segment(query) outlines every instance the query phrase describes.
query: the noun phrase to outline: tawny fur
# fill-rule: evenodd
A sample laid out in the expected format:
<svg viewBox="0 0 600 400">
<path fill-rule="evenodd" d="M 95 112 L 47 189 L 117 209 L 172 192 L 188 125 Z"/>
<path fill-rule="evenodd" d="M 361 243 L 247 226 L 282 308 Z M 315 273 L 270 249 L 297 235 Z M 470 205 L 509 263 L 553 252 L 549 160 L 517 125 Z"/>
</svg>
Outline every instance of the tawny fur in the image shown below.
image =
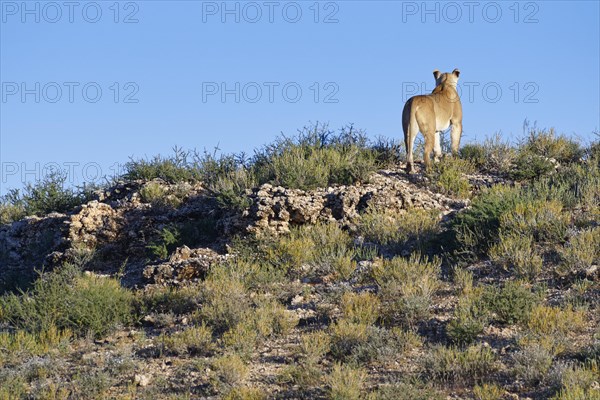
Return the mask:
<svg viewBox="0 0 600 400">
<path fill-rule="evenodd" d="M 460 71 L 456 69 L 451 73 L 440 73 L 437 69 L 433 72 L 436 82 L 436 87 L 430 95 L 418 95 L 410 98 L 404 106 L 402 120 L 407 156 L 407 171 L 411 172 L 414 164 L 413 155 L 413 148 L 415 139 L 419 131 L 423 134 L 425 141 L 424 161 L 427 169 L 431 166 L 430 155 L 433 150 L 436 161 L 440 158 L 442 154 L 440 139 L 440 132 L 451 126 L 451 146 L 453 155 L 458 152 L 462 130 L 462 106 L 456 88 Z"/>
</svg>

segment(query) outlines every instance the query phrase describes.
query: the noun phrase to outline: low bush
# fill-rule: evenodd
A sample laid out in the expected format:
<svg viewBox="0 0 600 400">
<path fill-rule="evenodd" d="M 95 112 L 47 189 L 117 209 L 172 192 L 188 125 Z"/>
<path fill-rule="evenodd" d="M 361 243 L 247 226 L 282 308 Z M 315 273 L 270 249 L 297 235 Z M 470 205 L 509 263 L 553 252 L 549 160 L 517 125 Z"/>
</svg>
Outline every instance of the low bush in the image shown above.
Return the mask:
<svg viewBox="0 0 600 400">
<path fill-rule="evenodd" d="M 365 292 L 358 294 L 347 292 L 342 296 L 341 307 L 344 318 L 356 324 L 373 325 L 379 317 L 380 300 L 375 295 Z"/>
<path fill-rule="evenodd" d="M 585 229 L 573 234 L 563 248 L 559 250 L 562 261 L 557 270 L 561 275 L 572 274 L 576 274 L 588 268 L 595 263 L 600 263 L 600 226 L 595 228 Z"/>
<path fill-rule="evenodd" d="M 215 359 L 211 363 L 212 367 L 210 379 L 212 385 L 219 393 L 226 393 L 238 386 L 245 380 L 249 372 L 249 368 L 239 356 L 234 354 L 235 355 L 225 355 Z"/>
<path fill-rule="evenodd" d="M 540 383 L 548 376 L 553 360 L 553 354 L 543 346 L 538 344 L 530 344 L 532 345 L 527 345 L 513 355 L 513 360 L 514 364 L 513 371 L 516 377 L 524 381 L 530 385 L 535 385 Z"/>
<path fill-rule="evenodd" d="M 528 320 L 532 310 L 540 301 L 540 296 L 530 291 L 523 283 L 516 281 L 507 281 L 502 288 L 493 286 L 487 287 L 483 295 L 483 299 L 486 308 L 492 312 L 495 320 L 501 323 L 506 324 L 522 323 Z"/>
<path fill-rule="evenodd" d="M 167 351 L 175 355 L 183 355 L 187 354 L 194 355 L 205 355 L 211 352 L 213 347 L 211 330 L 206 325 L 199 325 L 201 326 L 188 327 L 181 331 L 163 337 L 161 341 L 162 341 Z"/>
<path fill-rule="evenodd" d="M 311 277 L 317 276 L 321 277 L 330 274 L 336 274 L 340 277 L 348 277 L 353 271 L 354 265 L 352 261 L 358 254 L 352 243 L 352 239 L 349 234 L 341 229 L 337 223 L 329 223 L 304 226 L 292 229 L 290 234 L 279 238 L 270 243 L 266 257 L 273 264 L 295 276 L 300 274 Z"/>
<path fill-rule="evenodd" d="M 501 215 L 500 220 L 500 227 L 502 231 L 519 236 L 527 237 L 530 236 L 534 238 L 536 242 L 558 243 L 564 241 L 569 223 L 569 216 L 563 212 L 563 207 L 561 203 L 553 200 L 549 201 L 541 200 L 531 200 L 517 203 L 514 207 Z"/>
<path fill-rule="evenodd" d="M 534 245 L 534 240 L 532 236 L 523 236 L 513 233 L 501 233 L 499 242 L 491 247 L 489 251 L 490 259 L 495 263 L 503 267 L 508 271 L 514 271 L 520 277 L 534 280 L 542 271 L 543 263 L 543 259 Z"/>
<path fill-rule="evenodd" d="M 331 326 L 330 332 L 331 338 L 331 353 L 334 359 L 344 361 L 350 358 L 358 347 L 368 342 L 373 331 L 373 327 L 363 324 L 354 323 L 344 319 L 341 319 Z"/>
<path fill-rule="evenodd" d="M 388 384 L 380 386 L 376 391 L 370 394 L 367 398 L 369 400 L 443 400 L 447 398 L 445 394 L 440 391 L 433 385 L 429 383 L 426 384 L 419 381 L 414 380 L 412 381 Z"/>
<path fill-rule="evenodd" d="M 0 332 L 0 365 L 30 356 L 42 356 L 56 349 L 62 348 L 66 347 L 72 338 L 72 333 L 69 329 L 59 330 L 54 326 L 50 326 L 47 330 L 33 333 L 29 333 L 24 330 L 19 330 L 13 333 L 7 332 Z"/>
<path fill-rule="evenodd" d="M 477 400 L 499 400 L 503 399 L 504 391 L 502 388 L 495 384 L 485 384 L 481 385 L 476 385 L 473 390 L 474 395 Z"/>
<path fill-rule="evenodd" d="M 461 297 L 455 309 L 453 319 L 447 324 L 446 331 L 449 338 L 455 343 L 462 345 L 467 345 L 473 343 L 477 336 L 482 333 L 489 319 L 488 313 L 482 300 L 482 290 L 477 290 L 468 295 Z"/>
<path fill-rule="evenodd" d="M 453 271 L 453 282 L 457 285 L 459 289 L 462 294 L 466 295 L 470 294 L 473 290 L 473 273 L 466 269 L 457 267 Z"/>
<path fill-rule="evenodd" d="M 380 290 L 379 294 L 382 304 L 382 310 L 384 319 L 389 322 L 398 321 L 406 327 L 412 328 L 420 321 L 428 317 L 431 298 L 440 285 L 439 279 L 441 260 L 435 258 L 430 261 L 422 258 L 418 253 L 414 253 L 408 258 L 398 257 L 376 264 L 373 268 L 373 276 Z"/>
<path fill-rule="evenodd" d="M 509 172 L 516 156 L 516 151 L 508 142 L 504 141 L 500 134 L 496 134 L 491 137 L 486 138 L 482 144 L 468 144 L 463 146 L 460 150 L 461 157 L 473 163 L 478 169 L 494 173 L 503 175 Z"/>
<path fill-rule="evenodd" d="M 214 268 L 210 273 L 200 290 L 200 296 L 202 305 L 198 313 L 198 317 L 209 326 L 218 334 L 222 333 L 234 327 L 247 317 L 251 309 L 251 302 L 246 288 L 240 278 L 229 274 L 226 268 Z"/>
<path fill-rule="evenodd" d="M 428 173 L 433 185 L 437 191 L 445 194 L 465 198 L 470 197 L 471 186 L 468 180 L 464 175 L 475 172 L 475 167 L 470 161 L 458 158 L 448 157 L 433 165 L 432 170 Z"/>
<path fill-rule="evenodd" d="M 335 364 L 331 372 L 327 378 L 328 388 L 329 386 L 328 398 L 332 400 L 357 400 L 362 398 L 366 384 L 367 374 L 363 369 L 345 364 Z"/>
<path fill-rule="evenodd" d="M 77 267 L 70 265 L 66 265 L 57 271 L 43 275 L 34 283 L 32 290 L 20 295 L 14 294 L 9 294 L 0 298 L 0 318 L 14 327 L 33 333 L 47 332 L 53 326 L 61 330 L 69 329 L 79 336 L 89 333 L 99 338 L 119 326 L 133 322 L 133 294 L 120 286 L 119 280 L 81 273 Z"/>
<path fill-rule="evenodd" d="M 175 146 L 173 149 L 173 155 L 165 157 L 157 156 L 151 159 L 131 159 L 125 166 L 125 172 L 123 177 L 128 180 L 139 180 L 150 181 L 156 179 L 160 179 L 168 183 L 186 182 L 191 182 L 200 181 L 201 173 L 198 163 L 198 154 L 194 152 L 184 150 Z"/>
<path fill-rule="evenodd" d="M 227 393 L 223 398 L 223 400 L 265 400 L 268 398 L 266 393 L 262 389 L 250 387 L 236 387 Z"/>
<path fill-rule="evenodd" d="M 423 359 L 423 370 L 427 377 L 439 382 L 463 383 L 480 382 L 492 372 L 495 370 L 495 358 L 490 348 L 478 346 L 471 346 L 463 350 L 452 347 L 448 347 L 437 345 L 430 349 Z"/>
<path fill-rule="evenodd" d="M 397 251 L 412 243 L 412 247 L 421 247 L 436 235 L 440 230 L 440 219 L 438 210 L 420 210 L 396 211 L 388 209 L 380 210 L 370 207 L 366 212 L 361 215 L 357 223 L 357 230 L 359 234 L 363 236 L 366 241 L 385 246 L 390 246 Z"/>
<path fill-rule="evenodd" d="M 506 212 L 514 208 L 515 204 L 519 201 L 522 195 L 519 189 L 497 184 L 490 189 L 484 191 L 473 200 L 470 207 L 461 213 L 458 213 L 451 223 L 451 228 L 455 238 L 455 247 L 463 251 L 468 250 L 479 255 L 486 254 L 488 249 L 497 242 L 498 234 L 500 227 L 500 218 Z"/>
<path fill-rule="evenodd" d="M 536 129 L 534 126 L 529 132 L 529 134 L 524 143 L 520 146 L 522 151 L 528 151 L 534 154 L 553 159 L 561 163 L 569 163 L 579 161 L 584 155 L 584 150 L 577 141 L 562 135 L 558 135 L 553 128 L 547 130 L 543 129 Z"/>
<path fill-rule="evenodd" d="M 86 201 L 88 197 L 88 193 L 67 187 L 67 174 L 59 172 L 52 172 L 39 181 L 33 184 L 29 182 L 25 184 L 22 190 L 15 189 L 9 190 L 7 194 L 0 198 L 0 224 L 7 224 L 20 219 L 28 215 L 33 215 L 42 216 L 52 212 L 59 212 L 64 213 L 72 210 Z"/>
<path fill-rule="evenodd" d="M 535 346 L 543 348 L 552 355 L 556 355 L 565 351 L 570 345 L 569 336 L 580 331 L 586 326 L 586 316 L 584 311 L 569 309 L 571 308 L 562 309 L 555 307 L 551 307 L 539 305 L 532 309 L 528 319 L 523 323 L 524 329 L 522 336 L 518 342 L 523 346 Z"/>
<path fill-rule="evenodd" d="M 207 243 L 213 242 L 217 236 L 216 221 L 214 218 L 199 218 L 201 219 L 188 221 L 178 224 L 170 224 L 162 229 L 158 234 L 158 239 L 153 241 L 146 247 L 154 258 L 159 259 L 166 259 L 176 248 L 186 245 L 192 247 Z"/>
<path fill-rule="evenodd" d="M 298 361 L 284 370 L 281 376 L 282 381 L 291 382 L 305 388 L 317 385 L 320 383 L 323 376 L 323 372 L 320 365 L 321 360 L 330 350 L 330 337 L 325 331 L 315 331 L 301 336 L 298 348 Z"/>
<path fill-rule="evenodd" d="M 257 152 L 252 162 L 252 166 L 260 184 L 266 182 L 287 187 L 307 190 L 319 187 L 326 187 L 333 184 L 350 184 L 368 179 L 369 175 L 378 168 L 377 160 L 375 151 L 370 148 L 368 140 L 363 132 L 355 130 L 352 126 L 342 128 L 337 134 L 324 125 L 317 124 L 313 127 L 306 127 L 298 132 L 295 137 L 289 138 L 284 136 Z"/>
<path fill-rule="evenodd" d="M 529 135 L 519 147 L 518 152 L 511 175 L 514 179 L 521 180 L 529 180 L 538 179 L 555 171 L 558 165 L 572 163 L 581 159 L 584 155 L 584 151 L 578 143 L 564 136 L 556 135 L 553 129 L 547 130 L 539 130 L 534 127 L 529 130 Z"/>
</svg>

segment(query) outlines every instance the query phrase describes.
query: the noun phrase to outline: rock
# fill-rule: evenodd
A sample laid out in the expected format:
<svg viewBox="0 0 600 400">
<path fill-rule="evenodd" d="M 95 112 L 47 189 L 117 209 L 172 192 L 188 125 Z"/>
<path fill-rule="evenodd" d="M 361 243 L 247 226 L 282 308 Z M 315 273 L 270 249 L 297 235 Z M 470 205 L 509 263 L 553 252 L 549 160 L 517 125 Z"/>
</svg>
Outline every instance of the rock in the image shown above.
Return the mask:
<svg viewBox="0 0 600 400">
<path fill-rule="evenodd" d="M 590 278 L 594 276 L 598 270 L 598 265 L 593 265 L 591 266 L 585 270 L 585 273 L 588 278 Z"/>
<path fill-rule="evenodd" d="M 190 281 L 198 279 L 204 279 L 211 265 L 223 262 L 232 257 L 231 255 L 221 255 L 210 249 L 206 248 L 189 249 L 186 245 L 175 250 L 167 262 L 148 266 L 144 269 L 143 274 L 144 278 L 149 282 L 162 284 L 166 283 L 175 284 L 184 281 Z"/>
<path fill-rule="evenodd" d="M 140 374 L 136 374 L 134 377 L 134 384 L 135 384 L 141 387 L 144 387 L 149 385 L 151 381 L 151 377 L 148 375 Z"/>
</svg>

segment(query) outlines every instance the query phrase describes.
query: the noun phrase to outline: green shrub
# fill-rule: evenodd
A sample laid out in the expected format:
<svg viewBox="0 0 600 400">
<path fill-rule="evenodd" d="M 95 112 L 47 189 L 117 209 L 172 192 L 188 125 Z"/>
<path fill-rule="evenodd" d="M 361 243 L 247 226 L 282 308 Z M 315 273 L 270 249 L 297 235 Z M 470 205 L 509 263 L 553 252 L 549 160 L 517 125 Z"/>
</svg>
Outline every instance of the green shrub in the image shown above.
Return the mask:
<svg viewBox="0 0 600 400">
<path fill-rule="evenodd" d="M 556 135 L 553 129 L 547 130 L 540 130 L 535 128 L 529 130 L 529 135 L 519 149 L 511 175 L 514 179 L 521 180 L 529 180 L 536 179 L 549 174 L 556 169 L 557 164 L 572 163 L 581 159 L 584 155 L 584 151 L 578 143 L 564 136 Z"/>
<path fill-rule="evenodd" d="M 598 363 L 596 360 L 592 360 L 585 363 L 566 363 L 558 364 L 552 371 L 557 384 L 562 389 L 563 393 L 567 393 L 570 391 L 576 391 L 581 388 L 583 392 L 590 392 L 594 389 L 599 390 L 593 386 L 597 385 L 597 381 L 600 377 L 600 368 Z"/>
<path fill-rule="evenodd" d="M 201 219 L 188 221 L 178 224 L 171 224 L 161 230 L 159 234 L 159 239 L 146 246 L 147 248 L 154 257 L 160 259 L 165 259 L 176 249 L 184 245 L 192 247 L 197 247 L 198 245 L 210 243 L 216 239 L 217 233 L 216 225 L 217 221 L 213 218 L 199 218 Z"/>
<path fill-rule="evenodd" d="M 24 187 L 22 191 L 15 189 L 9 190 L 7 194 L 0 199 L 0 223 L 4 224 L 12 222 L 22 218 L 27 215 L 35 215 L 42 216 L 54 212 L 59 212 L 64 213 L 72 210 L 86 201 L 87 195 L 84 191 L 79 192 L 73 189 L 66 187 L 67 177 L 66 173 L 58 172 L 54 171 L 46 176 L 40 181 L 34 184 L 28 182 Z"/>
<path fill-rule="evenodd" d="M 5 400 L 15 400 L 25 398 L 27 394 L 29 385 L 25 378 L 22 375 L 13 373 L 5 373 L 0 375 L 0 399 Z"/>
<path fill-rule="evenodd" d="M 395 257 L 390 260 L 385 260 L 373 267 L 373 276 L 380 289 L 379 295 L 381 299 L 384 318 L 389 322 L 398 321 L 407 327 L 413 327 L 420 321 L 428 317 L 431 298 L 440 285 L 439 279 L 441 260 L 435 258 L 430 261 L 422 259 L 418 253 L 414 253 L 409 258 Z"/>
<path fill-rule="evenodd" d="M 212 333 L 210 329 L 204 325 L 189 327 L 181 331 L 163 337 L 162 340 L 167 351 L 176 355 L 193 354 L 191 355 L 206 354 L 212 350 Z"/>
<path fill-rule="evenodd" d="M 568 387 L 570 388 L 561 389 L 559 393 L 550 400 L 600 400 L 600 390 L 596 389 L 587 389 L 579 387 Z"/>
<path fill-rule="evenodd" d="M 436 381 L 458 383 L 479 382 L 495 370 L 495 358 L 490 348 L 477 346 L 470 346 L 464 350 L 460 350 L 455 348 L 436 345 L 426 354 L 423 360 L 423 368 L 425 375 Z"/>
<path fill-rule="evenodd" d="M 221 206 L 225 208 L 231 208 L 239 210 L 243 210 L 247 208 L 251 205 L 251 201 L 246 192 L 257 186 L 257 182 L 251 170 L 244 167 L 240 167 L 230 172 L 227 172 L 224 176 L 220 176 L 209 183 L 208 187 L 212 192 Z"/>
<path fill-rule="evenodd" d="M 168 183 L 187 182 L 194 182 L 200 180 L 200 170 L 197 162 L 193 160 L 198 157 L 193 153 L 174 146 L 173 150 L 174 154 L 168 157 L 156 156 L 150 160 L 144 159 L 139 159 L 135 160 L 132 158 L 129 162 L 125 164 L 125 173 L 123 177 L 128 180 L 139 180 L 150 181 L 156 179 L 160 179 Z"/>
<path fill-rule="evenodd" d="M 473 290 L 473 273 L 466 269 L 457 267 L 453 271 L 453 281 L 458 287 L 461 293 L 466 295 L 470 294 Z"/>
<path fill-rule="evenodd" d="M 222 342 L 227 350 L 237 355 L 244 360 L 248 361 L 249 360 L 262 339 L 256 329 L 252 316 L 248 315 L 236 325 L 223 334 Z"/>
<path fill-rule="evenodd" d="M 553 356 L 551 352 L 543 346 L 538 344 L 525 345 L 520 351 L 519 351 L 513 355 L 513 360 L 514 364 L 513 371 L 516 376 L 528 384 L 533 385 L 540 383 L 547 376 L 553 361 Z"/>
<path fill-rule="evenodd" d="M 473 390 L 474 395 L 477 400 L 501 400 L 504 394 L 504 390 L 500 387 L 494 384 L 483 384 L 482 386 L 476 385 Z"/>
<path fill-rule="evenodd" d="M 176 315 L 180 315 L 190 313 L 196 309 L 199 295 L 197 288 L 189 286 L 178 288 L 156 286 L 158 287 L 147 287 L 138 300 L 138 307 L 142 313 L 154 312 L 157 313 L 172 313 Z"/>
<path fill-rule="evenodd" d="M 144 184 L 141 188 L 139 192 L 142 202 L 149 203 L 156 207 L 177 208 L 188 194 L 191 187 L 186 183 L 179 183 L 175 185 L 169 186 L 164 185 L 156 181 L 152 181 Z"/>
<path fill-rule="evenodd" d="M 504 286 L 500 288 L 493 286 L 486 288 L 483 298 L 486 308 L 490 310 L 494 315 L 496 320 L 504 324 L 508 324 L 521 323 L 527 321 L 532 310 L 540 302 L 540 297 L 533 293 L 520 282 L 511 281 L 507 281 Z"/>
<path fill-rule="evenodd" d="M 416 348 L 422 347 L 422 340 L 419 335 L 411 331 L 405 331 L 398 327 L 392 327 L 390 330 L 382 327 L 369 327 L 367 340 L 361 342 L 352 348 L 350 354 L 343 358 L 343 360 L 356 363 L 360 365 L 368 363 L 375 362 L 386 365 L 392 365 L 397 362 L 398 357 Z"/>
<path fill-rule="evenodd" d="M 519 340 L 519 344 L 524 347 L 530 346 L 543 348 L 552 355 L 556 355 L 565 351 L 570 345 L 569 336 L 583 330 L 586 324 L 586 315 L 584 311 L 567 308 L 564 309 L 539 305 L 532 309 L 528 319 L 523 323 L 524 329 L 523 333 Z"/>
<path fill-rule="evenodd" d="M 218 392 L 228 392 L 245 380 L 249 372 L 249 368 L 238 355 L 225 355 L 212 360 L 211 382 L 212 386 L 216 388 Z"/>
<path fill-rule="evenodd" d="M 477 336 L 483 332 L 488 320 L 488 314 L 482 301 L 482 296 L 481 291 L 477 291 L 465 296 L 461 297 L 455 309 L 453 318 L 448 324 L 446 330 L 449 337 L 453 342 L 462 345 L 470 344 L 475 340 Z"/>
<path fill-rule="evenodd" d="M 562 309 L 554 307 L 542 306 L 538 306 L 533 308 L 526 323 L 526 327 L 531 332 L 540 335 L 555 335 L 565 336 L 569 333 L 578 331 L 585 327 L 586 316 L 584 311 L 569 309 Z"/>
<path fill-rule="evenodd" d="M 467 160 L 473 164 L 476 167 L 480 169 L 484 167 L 486 163 L 486 150 L 483 145 L 479 144 L 464 144 L 461 149 L 460 147 L 459 154 L 461 158 Z"/>
<path fill-rule="evenodd" d="M 555 170 L 556 166 L 549 158 L 532 153 L 528 151 L 520 151 L 515 160 L 514 166 L 510 173 L 511 178 L 519 181 L 526 180 L 534 180 L 546 176 Z"/>
<path fill-rule="evenodd" d="M 369 207 L 366 212 L 362 214 L 357 222 L 357 229 L 358 233 L 364 236 L 365 240 L 382 245 L 390 245 L 398 250 L 409 244 L 412 240 L 418 245 L 422 245 L 432 238 L 440 231 L 439 220 L 439 212 L 436 210 L 420 210 L 416 209 L 407 211 L 397 211 L 389 209 L 378 209 L 373 207 Z"/>
<path fill-rule="evenodd" d="M 314 225 L 307 225 L 291 229 L 290 234 L 279 238 L 272 242 L 267 251 L 267 259 L 275 265 L 284 270 L 297 274 L 301 273 L 310 276 L 322 276 L 334 273 L 347 276 L 353 264 L 348 262 L 357 256 L 357 251 L 352 244 L 352 239 L 349 234 L 341 229 L 337 223 L 319 223 Z"/>
<path fill-rule="evenodd" d="M 372 144 L 372 148 L 375 153 L 377 163 L 381 168 L 385 168 L 397 166 L 406 159 L 406 154 L 404 144 L 397 139 L 387 138 L 379 135 Z"/>
<path fill-rule="evenodd" d="M 561 202 L 565 208 L 571 209 L 580 208 L 586 212 L 593 212 L 600 202 L 600 168 L 590 163 L 580 163 L 576 164 L 571 164 L 560 169 L 556 173 L 532 183 L 531 186 L 531 192 L 535 194 L 538 199 L 547 200 L 553 200 Z"/>
<path fill-rule="evenodd" d="M 13 326 L 35 333 L 47 331 L 54 325 L 59 329 L 71 329 L 75 334 L 83 335 L 89 332 L 97 337 L 103 336 L 121 325 L 133 322 L 133 293 L 121 287 L 119 281 L 115 279 L 101 277 L 90 274 L 83 274 L 74 266 L 66 265 L 58 271 L 41 276 L 35 283 L 32 290 L 21 295 L 9 294 L 0 298 L 0 318 Z"/>
<path fill-rule="evenodd" d="M 254 300 L 259 303 L 253 314 L 253 325 L 258 333 L 264 338 L 271 337 L 278 337 L 285 336 L 290 333 L 293 328 L 297 325 L 297 319 L 280 303 L 273 299 L 268 298 L 266 299 Z"/>
<path fill-rule="evenodd" d="M 363 133 L 355 131 L 352 127 L 344 128 L 337 134 L 329 130 L 327 126 L 317 124 L 313 127 L 303 129 L 294 137 L 290 138 L 283 136 L 257 153 L 252 163 L 259 183 L 270 183 L 287 187 L 307 190 L 335 184 L 349 184 L 367 180 L 369 175 L 377 169 L 376 153 L 368 146 L 368 141 Z"/>
<path fill-rule="evenodd" d="M 212 269 L 201 288 L 200 294 L 202 305 L 199 311 L 199 317 L 218 334 L 233 328 L 246 318 L 250 312 L 251 304 L 247 289 L 239 277 L 231 275 L 224 266 Z"/>
<path fill-rule="evenodd" d="M 470 197 L 471 186 L 464 174 L 469 174 L 475 171 L 474 165 L 470 161 L 457 158 L 449 157 L 443 159 L 439 162 L 433 164 L 433 167 L 428 174 L 431 179 L 433 184 L 437 190 L 442 193 L 459 197 L 464 198 Z"/>
<path fill-rule="evenodd" d="M 367 396 L 368 400 L 446 400 L 446 395 L 437 389 L 430 383 L 426 384 L 418 381 L 410 382 L 403 382 L 383 385 L 379 387 L 377 391 Z"/>
<path fill-rule="evenodd" d="M 70 341 L 72 337 L 72 333 L 69 329 L 59 330 L 54 326 L 51 326 L 46 330 L 34 333 L 29 333 L 23 330 L 19 330 L 13 333 L 7 332 L 0 332 L 0 365 L 30 356 L 41 356 L 47 354 L 53 350 L 66 346 Z"/>
<path fill-rule="evenodd" d="M 516 203 L 520 200 L 521 194 L 519 189 L 501 185 L 497 185 L 489 189 L 484 191 L 474 199 L 469 208 L 462 212 L 457 214 L 451 223 L 451 228 L 454 234 L 456 242 L 455 246 L 462 249 L 466 248 L 480 255 L 485 254 L 491 245 L 497 241 L 498 234 L 500 227 L 500 219 L 503 214 L 514 207 Z"/>
<path fill-rule="evenodd" d="M 479 169 L 501 174 L 506 174 L 510 169 L 516 155 L 515 149 L 507 142 L 503 140 L 500 134 L 496 134 L 491 137 L 486 138 L 483 144 L 468 144 L 461 148 L 460 153 L 461 157 L 471 162 Z"/>
<path fill-rule="evenodd" d="M 344 317 L 344 318 L 354 323 L 360 324 L 371 325 L 375 323 L 379 316 L 380 301 L 375 295 L 365 292 L 358 294 L 347 292 L 342 296 L 341 307 Z"/>
<path fill-rule="evenodd" d="M 5 199 L 0 199 L 0 225 L 9 224 L 13 222 L 21 219 L 26 216 L 26 213 L 24 205 L 19 203 L 15 204 L 12 204 L 4 198 Z"/>
<path fill-rule="evenodd" d="M 552 243 L 561 242 L 564 240 L 569 222 L 569 216 L 563 212 L 563 207 L 560 202 L 552 200 L 548 201 L 542 200 L 531 200 L 518 203 L 512 208 L 500 216 L 500 229 L 513 235 L 526 237 L 531 236 L 538 242 L 548 242 Z"/>
<path fill-rule="evenodd" d="M 335 360 L 346 360 L 350 358 L 357 347 L 368 342 L 373 331 L 372 327 L 365 324 L 354 323 L 345 319 L 341 319 L 331 326 L 331 353 Z"/>
<path fill-rule="evenodd" d="M 540 130 L 535 128 L 530 130 L 529 134 L 521 148 L 522 151 L 528 151 L 534 154 L 545 157 L 554 159 L 561 163 L 571 163 L 579 160 L 584 156 L 584 152 L 579 143 L 562 135 L 557 135 L 553 128 L 546 130 Z"/>
<path fill-rule="evenodd" d="M 327 382 L 329 387 L 328 398 L 332 400 L 357 400 L 361 398 L 365 387 L 366 386 L 367 374 L 363 369 L 343 364 L 335 364 L 330 374 L 327 379 Z"/>
<path fill-rule="evenodd" d="M 160 239 L 158 242 L 149 244 L 147 247 L 154 256 L 159 259 L 166 259 L 170 253 L 172 253 L 178 246 L 181 242 L 181 236 L 180 231 L 176 228 L 163 228 L 160 234 Z"/>
<path fill-rule="evenodd" d="M 597 227 L 589 229 L 585 229 L 573 235 L 564 247 L 559 251 L 562 259 L 562 263 L 557 270 L 560 274 L 573 274 L 586 269 L 595 263 L 600 263 L 600 227 Z"/>
<path fill-rule="evenodd" d="M 223 400 L 267 400 L 267 395 L 262 389 L 249 387 L 236 387 L 227 393 L 223 398 Z"/>
<path fill-rule="evenodd" d="M 282 372 L 281 379 L 286 382 L 292 382 L 305 388 L 318 385 L 322 379 L 323 373 L 319 364 L 321 360 L 330 350 L 330 337 L 325 331 L 315 331 L 301 336 L 298 348 L 299 355 L 297 363 L 287 368 Z"/>
<path fill-rule="evenodd" d="M 534 240 L 532 236 L 524 236 L 514 233 L 505 234 L 501 232 L 500 237 L 500 242 L 492 246 L 489 251 L 490 260 L 508 270 L 513 269 L 519 277 L 534 279 L 542 272 L 543 260 L 534 246 Z"/>
</svg>

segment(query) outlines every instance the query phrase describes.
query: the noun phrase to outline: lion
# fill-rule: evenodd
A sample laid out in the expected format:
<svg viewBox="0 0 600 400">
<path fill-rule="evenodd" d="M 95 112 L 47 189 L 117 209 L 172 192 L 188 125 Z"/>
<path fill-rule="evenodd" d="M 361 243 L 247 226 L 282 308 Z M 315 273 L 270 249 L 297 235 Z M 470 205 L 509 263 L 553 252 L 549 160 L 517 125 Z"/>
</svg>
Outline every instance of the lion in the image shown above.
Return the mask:
<svg viewBox="0 0 600 400">
<path fill-rule="evenodd" d="M 437 85 L 430 95 L 419 95 L 411 97 L 406 103 L 403 110 L 402 121 L 407 157 L 407 172 L 411 172 L 413 168 L 413 147 L 415 139 L 420 130 L 425 139 L 424 160 L 426 168 L 430 168 L 430 153 L 434 151 L 434 160 L 438 161 L 442 154 L 440 139 L 440 132 L 451 126 L 451 146 L 453 155 L 458 152 L 460 140 L 462 133 L 462 106 L 456 88 L 460 73 L 457 68 L 451 73 L 441 73 L 437 70 L 432 71 Z"/>
</svg>

